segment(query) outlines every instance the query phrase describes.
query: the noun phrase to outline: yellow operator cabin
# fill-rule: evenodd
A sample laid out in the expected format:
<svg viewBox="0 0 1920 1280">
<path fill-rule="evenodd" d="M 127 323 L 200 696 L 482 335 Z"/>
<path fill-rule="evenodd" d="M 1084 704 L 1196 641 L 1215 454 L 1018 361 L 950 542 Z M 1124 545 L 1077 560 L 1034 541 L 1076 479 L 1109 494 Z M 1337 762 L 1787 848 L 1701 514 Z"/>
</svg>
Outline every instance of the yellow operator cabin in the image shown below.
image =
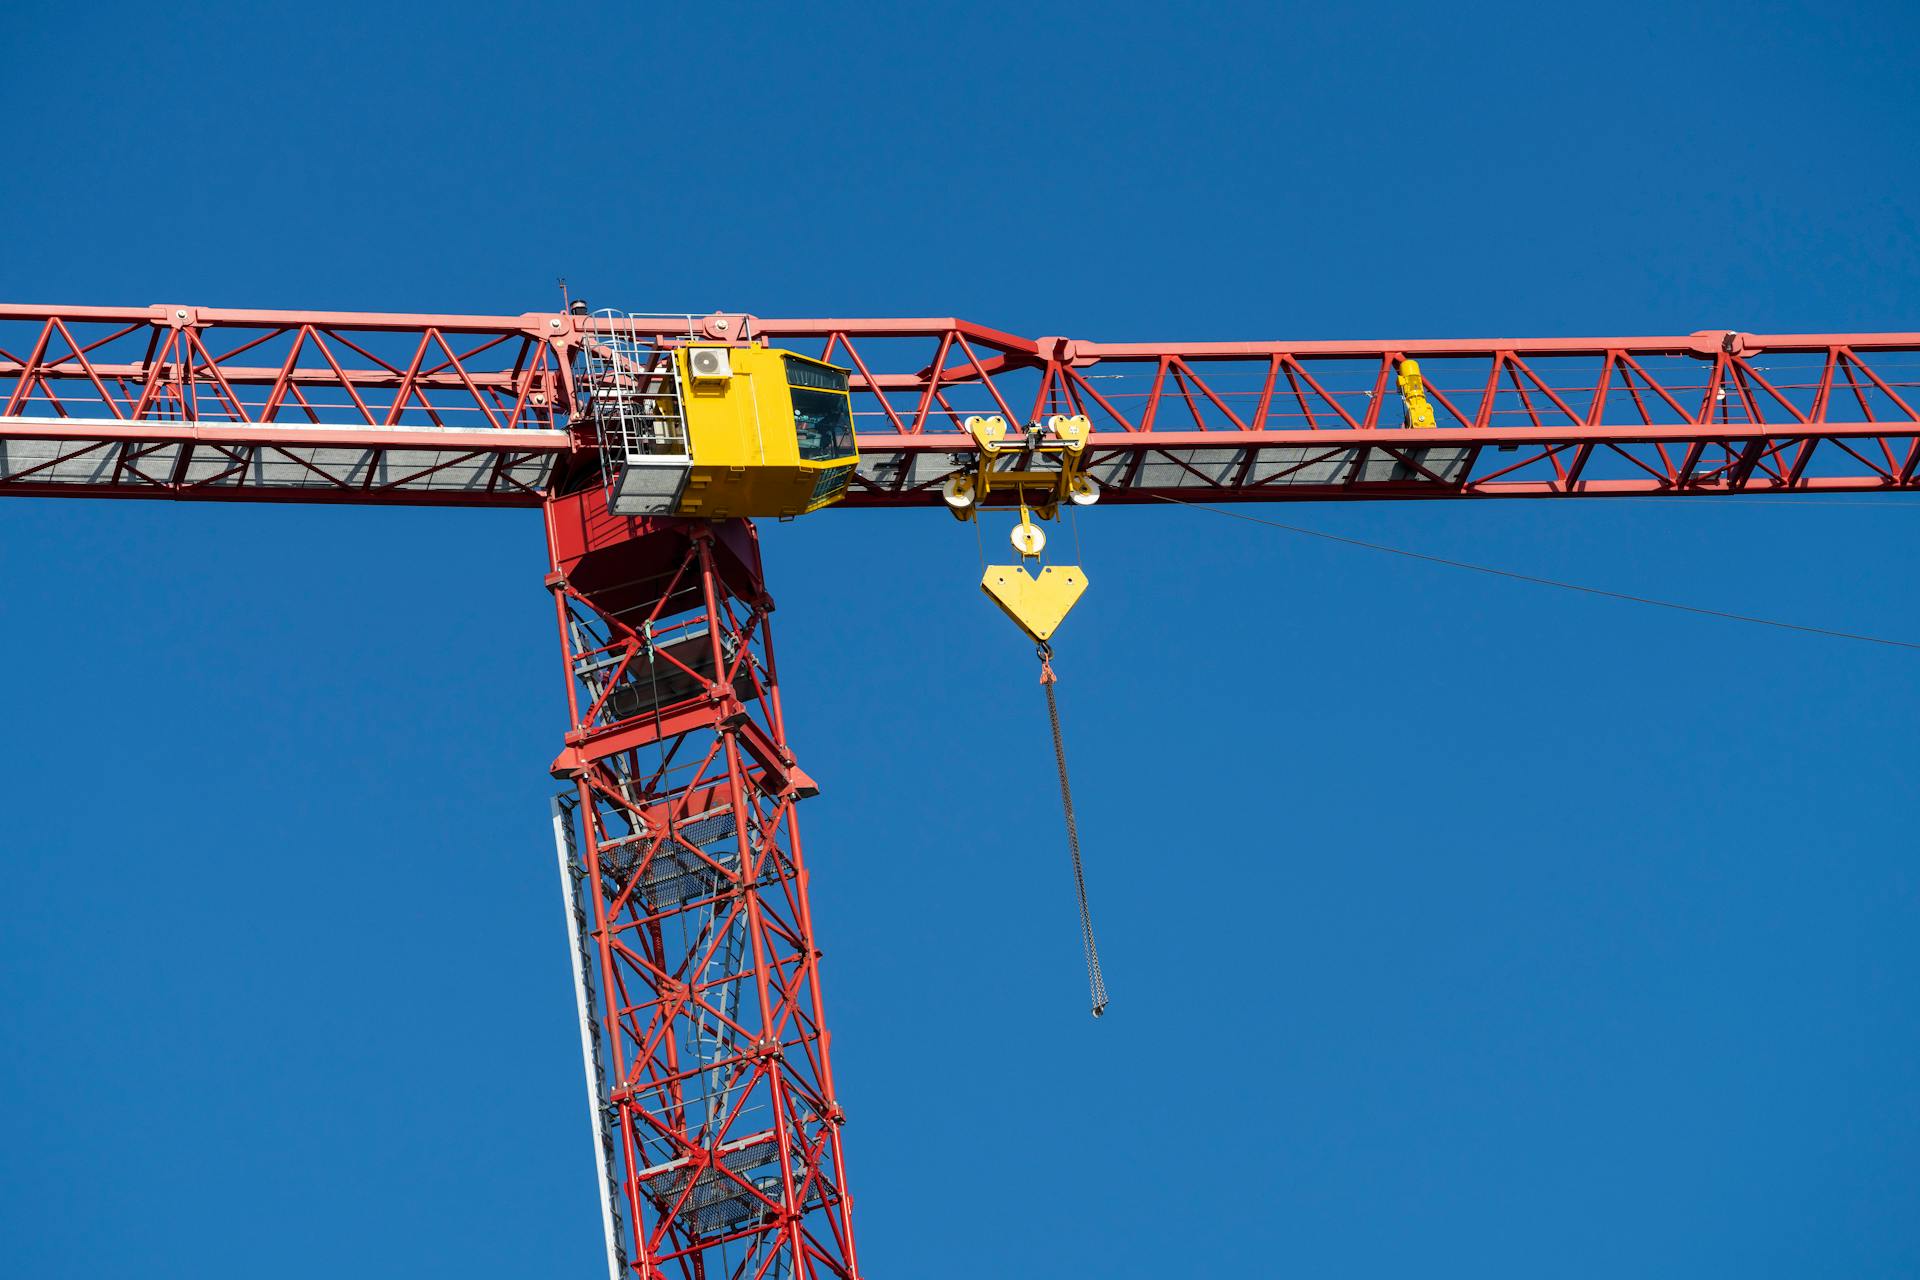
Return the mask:
<svg viewBox="0 0 1920 1280">
<path fill-rule="evenodd" d="M 649 378 L 630 379 L 631 393 L 597 391 L 596 416 L 619 463 L 609 503 L 616 513 L 707 518 L 797 516 L 842 499 L 858 463 L 847 370 L 797 353 L 767 347 L 688 344 L 673 351 L 672 387 L 657 368 Z"/>
</svg>

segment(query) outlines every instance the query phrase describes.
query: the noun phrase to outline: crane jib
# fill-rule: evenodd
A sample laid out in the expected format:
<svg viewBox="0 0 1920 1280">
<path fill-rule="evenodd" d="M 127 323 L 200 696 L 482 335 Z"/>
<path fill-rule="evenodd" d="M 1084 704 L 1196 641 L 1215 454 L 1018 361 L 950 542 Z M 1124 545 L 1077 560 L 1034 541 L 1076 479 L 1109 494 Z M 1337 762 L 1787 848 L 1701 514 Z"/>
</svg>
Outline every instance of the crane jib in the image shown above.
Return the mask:
<svg viewBox="0 0 1920 1280">
<path fill-rule="evenodd" d="M 843 373 L 858 454 L 839 507 L 940 506 L 944 487 L 973 468 L 969 417 L 997 416 L 1019 428 L 1062 415 L 1089 421 L 1082 473 L 1108 502 L 1313 500 L 1867 492 L 1915 488 L 1920 458 L 1920 333 L 1754 335 L 1727 330 L 1643 338 L 1147 343 L 1030 339 L 955 319 L 785 320 L 730 314 L 633 319 L 636 341 L 663 350 L 768 346 Z M 0 305 L 0 494 L 537 507 L 554 491 L 605 471 L 591 435 L 586 365 L 598 318 L 572 314 L 485 316 Z"/>
</svg>

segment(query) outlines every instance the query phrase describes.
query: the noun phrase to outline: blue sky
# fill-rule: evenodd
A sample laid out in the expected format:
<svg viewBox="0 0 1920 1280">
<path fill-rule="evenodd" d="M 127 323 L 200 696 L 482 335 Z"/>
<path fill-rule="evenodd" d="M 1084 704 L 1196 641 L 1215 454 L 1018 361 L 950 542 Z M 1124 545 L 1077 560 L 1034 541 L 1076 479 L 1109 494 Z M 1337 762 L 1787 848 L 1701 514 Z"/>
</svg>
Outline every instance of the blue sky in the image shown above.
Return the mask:
<svg viewBox="0 0 1920 1280">
<path fill-rule="evenodd" d="M 1091 1023 L 1031 653 L 977 593 L 974 535 L 938 513 L 833 513 L 766 531 L 792 737 L 825 792 L 803 810 L 863 1259 L 872 1275 L 1901 1276 L 1920 1270 L 1920 1133 L 1914 655 L 1645 610 L 1372 555 L 1184 510 L 1095 509 L 1080 524 L 1092 590 L 1059 639 L 1061 691 L 1113 1011 Z M 12 15 L 0 67 L 12 175 L 0 213 L 7 301 L 509 312 L 552 307 L 559 274 L 596 305 L 808 315 L 956 314 L 1017 331 L 1108 338 L 1386 337 L 1920 328 L 1912 7 L 1896 3 L 1613 6 L 1030 5 L 993 9 L 735 6 L 722 15 L 613 6 L 95 6 Z M 0 502 L 0 666 L 9 676 L 0 758 L 0 1254 L 20 1277 L 593 1276 L 600 1245 L 545 801 L 564 705 L 536 514 Z M 1289 508 L 1285 518 L 1360 537 L 1739 612 L 1920 639 L 1912 566 L 1920 504 L 1887 501 L 1394 504 Z"/>
</svg>

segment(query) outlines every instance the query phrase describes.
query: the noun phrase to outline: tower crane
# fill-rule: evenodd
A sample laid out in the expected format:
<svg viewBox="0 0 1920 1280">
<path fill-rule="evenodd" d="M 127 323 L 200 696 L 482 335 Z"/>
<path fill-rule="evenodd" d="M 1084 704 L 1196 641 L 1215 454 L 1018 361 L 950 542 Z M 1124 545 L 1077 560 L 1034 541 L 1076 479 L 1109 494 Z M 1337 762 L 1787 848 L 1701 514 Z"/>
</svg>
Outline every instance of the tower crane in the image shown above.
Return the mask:
<svg viewBox="0 0 1920 1280">
<path fill-rule="evenodd" d="M 551 813 L 568 918 L 610 1277 L 857 1277 L 860 1271 L 797 807 L 818 789 L 788 743 L 756 519 L 909 506 L 1011 520 L 1016 564 L 988 567 L 981 586 L 1044 650 L 1087 580 L 1077 566 L 1045 561 L 1043 524 L 1065 505 L 1910 492 L 1920 487 L 1919 333 L 1755 334 L 1723 329 L 1641 338 L 1125 343 L 1023 337 L 958 319 L 771 319 L 740 313 L 659 317 L 568 310 L 504 316 L 0 305 L 0 495 L 538 509 L 544 513 L 568 722 L 552 770 L 563 786 Z"/>
</svg>

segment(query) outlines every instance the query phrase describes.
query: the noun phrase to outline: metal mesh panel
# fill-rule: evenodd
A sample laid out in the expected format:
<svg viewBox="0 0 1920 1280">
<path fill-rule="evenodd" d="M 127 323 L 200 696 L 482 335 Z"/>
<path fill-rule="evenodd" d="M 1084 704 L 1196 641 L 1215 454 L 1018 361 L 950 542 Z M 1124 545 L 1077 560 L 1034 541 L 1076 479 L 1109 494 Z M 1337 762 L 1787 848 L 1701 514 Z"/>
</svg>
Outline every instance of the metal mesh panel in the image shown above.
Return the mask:
<svg viewBox="0 0 1920 1280">
<path fill-rule="evenodd" d="M 703 695 L 716 673 L 707 627 L 701 625 L 669 640 L 656 642 L 654 654 L 643 652 L 634 656 L 606 698 L 599 722 L 609 724 L 653 714 Z M 576 670 L 595 697 L 623 662 L 623 655 L 610 654 L 576 665 Z M 733 683 L 735 694 L 745 702 L 756 696 L 750 660 L 741 664 Z"/>
<path fill-rule="evenodd" d="M 739 859 L 737 849 L 714 849 L 710 847 L 735 835 L 735 821 L 730 811 L 719 811 L 679 823 L 675 838 L 643 834 L 602 847 L 601 856 L 602 867 L 624 887 L 644 859 L 647 863 L 634 890 L 654 911 L 663 911 L 721 892 L 721 879 L 730 882 Z M 696 854 L 688 845 L 700 849 L 705 857 Z"/>
<path fill-rule="evenodd" d="M 689 1231 L 703 1236 L 729 1233 L 769 1212 L 766 1205 L 732 1177 L 713 1166 L 703 1164 L 676 1218 Z M 720 1151 L 717 1163 L 760 1189 L 771 1199 L 779 1201 L 778 1150 L 770 1133 L 747 1138 Z M 677 1161 L 650 1175 L 642 1174 L 642 1187 L 663 1214 L 671 1211 L 685 1189 L 692 1171 L 685 1161 Z"/>
<path fill-rule="evenodd" d="M 713 1165 L 703 1165 L 676 1217 L 689 1233 L 708 1236 L 729 1234 L 772 1213 L 760 1197 L 779 1203 L 782 1197 L 777 1148 L 769 1132 L 730 1144 L 719 1153 L 717 1162 L 760 1192 L 759 1197 Z M 671 1210 L 686 1186 L 690 1171 L 684 1159 L 642 1174 L 642 1187 L 663 1215 Z M 808 1193 L 802 1211 L 819 1207 L 823 1201 L 817 1186 Z M 796 1185 L 805 1181 L 807 1170 L 802 1164 L 792 1170 Z"/>
<path fill-rule="evenodd" d="M 740 858 L 736 849 L 710 849 L 711 845 L 734 836 L 735 825 L 732 813 L 722 813 L 679 825 L 677 840 L 664 838 L 642 878 L 639 893 L 659 911 L 720 892 L 720 879 L 730 880 Z M 695 855 L 687 845 L 701 849 L 706 858 Z M 725 869 L 724 873 L 715 870 L 710 861 Z"/>
</svg>

